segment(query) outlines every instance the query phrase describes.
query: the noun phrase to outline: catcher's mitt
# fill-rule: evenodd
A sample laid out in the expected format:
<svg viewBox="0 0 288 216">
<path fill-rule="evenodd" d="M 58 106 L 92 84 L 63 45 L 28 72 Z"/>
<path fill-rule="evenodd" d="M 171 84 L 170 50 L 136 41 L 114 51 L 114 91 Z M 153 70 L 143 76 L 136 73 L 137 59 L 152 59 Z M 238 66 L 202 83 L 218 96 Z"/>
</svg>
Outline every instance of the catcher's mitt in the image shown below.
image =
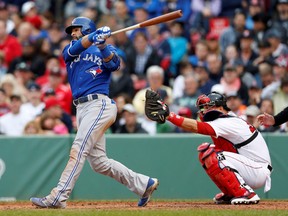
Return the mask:
<svg viewBox="0 0 288 216">
<path fill-rule="evenodd" d="M 145 113 L 148 118 L 153 121 L 155 121 L 161 124 L 165 123 L 167 115 L 168 117 L 169 115 L 169 108 L 162 100 L 157 92 L 147 89 L 145 97 L 146 97 L 145 104 Z"/>
</svg>

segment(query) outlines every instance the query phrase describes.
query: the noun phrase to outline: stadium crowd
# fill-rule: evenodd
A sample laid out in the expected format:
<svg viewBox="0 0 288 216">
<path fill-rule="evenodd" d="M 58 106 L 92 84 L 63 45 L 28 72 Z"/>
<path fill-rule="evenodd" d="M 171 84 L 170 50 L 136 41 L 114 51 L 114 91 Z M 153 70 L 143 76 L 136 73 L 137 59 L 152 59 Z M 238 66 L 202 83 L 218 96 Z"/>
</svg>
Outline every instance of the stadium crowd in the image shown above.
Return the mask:
<svg viewBox="0 0 288 216">
<path fill-rule="evenodd" d="M 147 119 L 144 114 L 144 105 L 145 89 L 151 88 L 157 91 L 174 112 L 186 117 L 198 119 L 196 103 L 198 96 L 215 91 L 226 95 L 228 108 L 264 132 L 288 132 L 288 127 L 286 123 L 276 127 L 259 125 L 255 118 L 261 113 L 276 114 L 288 106 L 288 0 L 145 0 L 74 0 L 58 1 L 54 0 L 12 1 L 0 1 L 0 134 L 13 136 L 42 134 L 59 135 L 73 133 L 77 130 L 75 123 L 75 108 L 70 88 L 67 81 L 67 74 L 61 52 L 71 39 L 63 30 L 70 24 L 72 19 L 78 16 L 84 16 L 94 20 L 98 27 L 108 26 L 114 31 L 175 10 L 182 10 L 183 16 L 178 19 L 161 24 L 116 34 L 107 39 L 107 43 L 114 44 L 121 59 L 121 68 L 111 76 L 110 95 L 117 103 L 118 117 L 107 133 L 147 133 L 152 135 L 159 133 L 186 133 L 168 122 L 164 124 L 158 124 Z"/>
</svg>

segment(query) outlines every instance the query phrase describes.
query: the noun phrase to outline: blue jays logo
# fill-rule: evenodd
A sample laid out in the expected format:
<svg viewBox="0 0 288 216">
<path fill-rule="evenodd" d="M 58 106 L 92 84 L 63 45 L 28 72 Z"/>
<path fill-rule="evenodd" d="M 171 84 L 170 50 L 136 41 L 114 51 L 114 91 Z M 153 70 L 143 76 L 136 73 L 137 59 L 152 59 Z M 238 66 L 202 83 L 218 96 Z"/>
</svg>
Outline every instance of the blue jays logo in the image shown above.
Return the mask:
<svg viewBox="0 0 288 216">
<path fill-rule="evenodd" d="M 102 69 L 98 67 L 94 68 L 92 68 L 85 72 L 91 73 L 89 74 L 92 74 L 93 78 L 94 78 L 98 75 L 102 73 Z"/>
</svg>

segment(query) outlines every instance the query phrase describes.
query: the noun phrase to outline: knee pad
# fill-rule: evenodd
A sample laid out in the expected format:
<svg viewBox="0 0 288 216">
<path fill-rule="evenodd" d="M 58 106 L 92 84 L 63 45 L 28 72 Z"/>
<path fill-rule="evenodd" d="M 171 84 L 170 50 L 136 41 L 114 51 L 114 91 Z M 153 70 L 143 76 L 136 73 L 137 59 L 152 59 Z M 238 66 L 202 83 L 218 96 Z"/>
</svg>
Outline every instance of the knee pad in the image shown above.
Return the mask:
<svg viewBox="0 0 288 216">
<path fill-rule="evenodd" d="M 232 169 L 229 167 L 220 167 L 220 162 L 226 158 L 221 151 L 215 151 L 213 144 L 207 143 L 202 143 L 198 148 L 199 154 L 199 158 L 200 162 L 208 175 L 211 179 L 224 194 L 233 197 L 239 197 L 249 195 L 252 189 L 247 185 L 246 185 L 243 179 L 236 170 Z"/>
</svg>

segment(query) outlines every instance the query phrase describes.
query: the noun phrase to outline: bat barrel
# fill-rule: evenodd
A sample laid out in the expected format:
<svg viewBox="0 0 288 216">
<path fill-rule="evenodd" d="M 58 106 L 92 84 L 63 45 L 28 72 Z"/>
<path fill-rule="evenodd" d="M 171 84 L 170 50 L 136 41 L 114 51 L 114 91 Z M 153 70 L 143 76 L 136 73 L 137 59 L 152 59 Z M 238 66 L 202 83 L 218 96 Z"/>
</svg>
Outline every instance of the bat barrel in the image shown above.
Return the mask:
<svg viewBox="0 0 288 216">
<path fill-rule="evenodd" d="M 178 11 L 171 12 L 154 18 L 147 20 L 138 24 L 140 24 L 140 27 L 145 27 L 158 24 L 161 23 L 176 19 L 182 17 L 182 10 L 176 10 Z"/>
</svg>

